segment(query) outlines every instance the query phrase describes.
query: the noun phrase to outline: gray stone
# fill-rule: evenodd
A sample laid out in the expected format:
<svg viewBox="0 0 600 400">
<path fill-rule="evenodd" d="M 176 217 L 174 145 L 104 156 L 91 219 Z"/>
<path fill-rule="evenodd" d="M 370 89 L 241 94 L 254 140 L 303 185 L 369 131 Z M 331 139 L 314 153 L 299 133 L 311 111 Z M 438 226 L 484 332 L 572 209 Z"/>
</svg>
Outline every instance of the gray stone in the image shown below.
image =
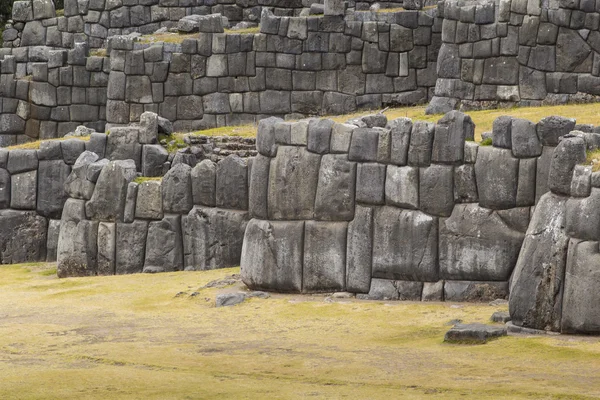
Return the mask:
<svg viewBox="0 0 600 400">
<path fill-rule="evenodd" d="M 158 115 L 152 112 L 145 112 L 141 114 L 139 124 L 140 128 L 139 133 L 139 143 L 146 144 L 154 144 L 158 142 L 159 120 Z"/>
<path fill-rule="evenodd" d="M 510 313 L 501 311 L 497 311 L 492 314 L 490 321 L 504 324 L 509 321 L 510 321 Z"/>
<path fill-rule="evenodd" d="M 390 130 L 391 143 L 390 158 L 390 162 L 397 165 L 406 165 L 408 160 L 408 153 L 411 135 L 411 133 L 413 122 L 408 118 L 399 118 L 389 122 L 388 126 Z"/>
<path fill-rule="evenodd" d="M 141 273 L 143 269 L 146 249 L 146 243 L 148 228 L 148 221 L 137 220 L 130 224 L 122 223 L 116 223 L 116 240 L 115 263 L 115 274 L 119 275 L 122 274 Z"/>
<path fill-rule="evenodd" d="M 347 222 L 326 222 L 308 221 L 305 223 L 304 246 L 303 279 L 303 292 L 318 292 L 345 291 L 345 286 L 346 250 Z"/>
<path fill-rule="evenodd" d="M 383 279 L 373 278 L 371 281 L 370 290 L 369 290 L 367 298 L 371 300 L 398 300 L 399 296 L 398 291 L 395 285 L 395 281 L 387 279 Z"/>
<path fill-rule="evenodd" d="M 81 154 L 85 151 L 85 142 L 81 140 L 75 139 L 70 139 L 68 140 L 61 141 L 61 150 L 63 158 L 65 163 L 69 165 L 74 165 L 77 160 Z"/>
<path fill-rule="evenodd" d="M 492 143 L 494 147 L 512 149 L 512 136 L 511 132 L 512 122 L 512 117 L 508 116 L 500 116 L 494 120 L 493 124 L 492 137 Z"/>
<path fill-rule="evenodd" d="M 357 165 L 356 197 L 356 201 L 360 203 L 375 204 L 384 204 L 385 200 L 384 193 L 384 188 L 386 180 L 386 166 L 382 164 L 372 163 L 361 163 Z"/>
<path fill-rule="evenodd" d="M 191 172 L 193 204 L 197 205 L 201 205 L 214 207 L 216 204 L 216 172 L 217 168 L 215 163 L 209 160 L 204 160 L 194 167 Z"/>
<path fill-rule="evenodd" d="M 248 199 L 248 205 L 251 218 L 254 218 L 268 219 L 268 194 L 269 184 L 270 158 L 258 154 L 252 163 Z"/>
<path fill-rule="evenodd" d="M 471 164 L 465 164 L 454 168 L 454 199 L 456 203 L 470 203 L 478 201 L 477 186 L 474 166 Z"/>
<path fill-rule="evenodd" d="M 410 208 L 415 209 L 419 208 L 419 169 L 414 167 L 400 167 L 389 165 L 387 169 L 385 181 L 385 199 L 387 204 L 393 205 L 404 208 Z"/>
<path fill-rule="evenodd" d="M 312 219 L 314 212 L 314 202 L 317 189 L 320 160 L 321 156 L 308 152 L 304 147 L 294 147 L 282 146 L 271 163 L 269 182 L 268 199 L 269 219 L 283 219 L 287 220 L 306 219 Z"/>
<path fill-rule="evenodd" d="M 146 177 L 157 177 L 162 176 L 163 172 L 164 164 L 168 158 L 168 153 L 165 148 L 160 145 L 150 145 L 146 144 L 142 148 L 141 165 L 142 175 Z"/>
<path fill-rule="evenodd" d="M 577 240 L 571 240 L 569 244 L 565 276 L 561 323 L 561 332 L 566 333 L 581 333 L 588 334 L 600 332 L 600 314 L 595 306 L 600 300 L 597 288 L 599 282 L 598 269 L 593 267 L 597 265 L 600 260 L 600 255 L 597 241 L 591 241 L 581 242 Z"/>
<path fill-rule="evenodd" d="M 156 221 L 150 222 L 146 240 L 145 259 L 143 272 L 169 272 L 182 270 L 183 262 L 182 234 L 181 227 L 181 217 L 178 215 L 167 215 L 160 221 Z"/>
<path fill-rule="evenodd" d="M 39 164 L 37 186 L 37 204 L 36 209 L 38 214 L 48 218 L 59 219 L 62 213 L 64 204 L 68 197 L 67 193 L 63 187 L 69 176 L 71 168 L 61 160 L 41 160 Z"/>
<path fill-rule="evenodd" d="M 47 220 L 43 217 L 39 216 L 34 212 L 10 210 L 0 210 L 0 239 L 0 264 L 13 264 L 45 261 L 46 257 L 47 227 Z"/>
<path fill-rule="evenodd" d="M 37 154 L 35 150 L 28 150 L 16 149 L 10 151 L 8 155 L 8 162 L 6 168 L 12 175 L 17 174 L 23 172 L 30 171 L 38 169 L 38 159 Z"/>
<path fill-rule="evenodd" d="M 586 145 L 584 140 L 580 137 L 568 135 L 564 137 L 552 154 L 548 179 L 549 189 L 553 192 L 559 194 L 570 195 L 570 190 L 574 167 L 578 164 L 584 163 L 586 159 Z"/>
<path fill-rule="evenodd" d="M 48 226 L 46 246 L 46 262 L 56 262 L 57 258 L 57 250 L 60 228 L 60 220 L 52 219 L 48 221 Z"/>
<path fill-rule="evenodd" d="M 43 25 L 41 21 L 28 21 L 25 25 L 23 30 L 21 34 L 21 46 L 25 47 L 34 46 L 44 46 L 46 43 L 46 29 Z"/>
<path fill-rule="evenodd" d="M 284 120 L 274 117 L 264 119 L 260 120 L 257 131 L 257 135 L 256 142 L 257 151 L 261 154 L 268 157 L 274 157 L 277 153 L 277 145 L 275 139 L 275 126 Z"/>
<path fill-rule="evenodd" d="M 512 119 L 511 128 L 511 134 L 512 152 L 514 156 L 518 158 L 535 157 L 541 155 L 542 149 L 542 145 L 539 140 L 536 131 L 536 125 L 529 121 L 524 119 L 518 119 Z"/>
<path fill-rule="evenodd" d="M 236 155 L 230 155 L 217 164 L 216 171 L 216 203 L 217 207 L 241 210 L 248 210 L 248 168 L 247 161 Z"/>
<path fill-rule="evenodd" d="M 550 192 L 542 196 L 535 209 L 512 277 L 509 302 L 509 308 L 512 320 L 515 325 L 544 330 L 558 330 L 560 326 L 561 304 L 566 257 L 569 238 L 565 230 L 566 199 L 555 195 Z"/>
<path fill-rule="evenodd" d="M 88 218 L 107 222 L 122 221 L 125 207 L 127 188 L 129 184 L 136 176 L 136 171 L 135 166 L 130 159 L 125 161 L 111 161 L 103 169 L 99 177 L 93 194 L 90 200 L 86 204 L 86 214 Z"/>
<path fill-rule="evenodd" d="M 276 290 L 280 292 L 302 292 L 302 265 L 304 246 L 303 240 L 304 236 L 304 222 L 277 222 L 252 219 L 248 224 L 244 236 L 241 260 L 241 276 L 244 283 L 251 289 L 266 290 Z"/>
<path fill-rule="evenodd" d="M 243 293 L 223 293 L 217 295 L 215 301 L 215 307 L 222 307 L 233 306 L 241 303 L 245 301 L 247 296 Z"/>
<path fill-rule="evenodd" d="M 36 210 L 37 194 L 37 170 L 17 174 L 13 174 L 11 178 L 11 208 L 25 210 Z"/>
<path fill-rule="evenodd" d="M 108 136 L 106 148 L 106 158 L 112 161 L 117 160 L 133 160 L 136 166 L 139 166 L 141 162 L 141 156 L 142 146 L 138 143 L 139 133 L 139 129 L 130 127 L 119 127 L 117 128 L 112 128 Z"/>
<path fill-rule="evenodd" d="M 373 277 L 389 279 L 396 279 L 426 281 L 438 281 L 437 231 L 438 225 L 438 219 L 427 215 L 419 211 L 402 210 L 392 207 L 383 207 L 375 211 L 374 224 L 373 257 Z"/>
<path fill-rule="evenodd" d="M 509 150 L 485 146 L 480 148 L 478 152 L 477 160 L 475 164 L 475 172 L 477 179 L 477 186 L 480 206 L 493 209 L 503 209 L 515 207 L 516 203 L 518 175 L 519 171 L 519 160 L 513 157 Z"/>
<path fill-rule="evenodd" d="M 373 215 L 373 208 L 357 206 L 354 218 L 348 225 L 347 248 L 346 255 L 346 290 L 358 293 L 368 293 L 370 288 L 371 282 L 372 249 Z"/>
<path fill-rule="evenodd" d="M 482 324 L 458 324 L 445 333 L 444 342 L 463 344 L 482 344 L 486 343 L 490 340 L 498 338 L 507 335 L 507 328 L 503 326 L 494 326 Z"/>
<path fill-rule="evenodd" d="M 11 194 L 11 176 L 6 169 L 0 169 L 0 209 L 10 208 Z"/>
<path fill-rule="evenodd" d="M 537 133 L 542 145 L 545 146 L 557 146 L 561 137 L 568 134 L 575 128 L 576 120 L 573 118 L 568 118 L 556 116 L 550 116 L 542 119 L 537 125 Z"/>
<path fill-rule="evenodd" d="M 139 183 L 137 189 L 137 200 L 135 203 L 135 218 L 159 220 L 163 218 L 162 195 L 162 191 L 161 190 L 162 186 L 160 181 L 150 180 Z"/>
<path fill-rule="evenodd" d="M 592 168 L 591 166 L 576 165 L 573 172 L 573 177 L 571 185 L 571 196 L 576 197 L 586 197 L 590 195 L 591 186 Z"/>
<path fill-rule="evenodd" d="M 431 157 L 433 162 L 451 164 L 459 164 L 463 162 L 464 158 L 464 144 L 465 140 L 473 140 L 475 125 L 470 117 L 458 111 L 451 111 L 439 120 L 435 127 L 435 131 Z"/>
<path fill-rule="evenodd" d="M 430 214 L 441 216 L 449 216 L 452 212 L 454 205 L 453 167 L 451 166 L 433 164 L 426 168 L 420 168 L 419 173 L 419 209 Z"/>
<path fill-rule="evenodd" d="M 354 213 L 355 199 L 356 167 L 356 163 L 349 162 L 346 155 L 330 155 L 328 154 L 323 156 L 321 160 L 315 202 L 314 218 L 318 220 L 352 220 Z"/>
<path fill-rule="evenodd" d="M 314 119 L 309 121 L 308 130 L 307 149 L 312 152 L 320 154 L 328 153 L 330 150 L 330 145 L 332 129 L 335 124 L 334 121 L 326 119 Z"/>
<path fill-rule="evenodd" d="M 331 136 L 331 142 L 330 151 L 333 153 L 348 153 L 350 146 L 352 132 L 356 127 L 355 125 L 338 123 L 335 123 L 333 126 Z"/>
<path fill-rule="evenodd" d="M 213 208 L 194 207 L 187 216 L 183 217 L 184 266 L 186 270 L 202 270 L 226 268 L 236 266 L 240 264 L 244 234 L 249 218 L 247 212 L 241 211 L 225 210 Z"/>
<path fill-rule="evenodd" d="M 139 184 L 136 182 L 130 182 L 127 189 L 126 197 L 125 206 L 123 214 L 123 222 L 127 223 L 131 223 L 135 218 L 135 214 L 136 204 L 138 193 L 138 188 Z"/>
<path fill-rule="evenodd" d="M 87 276 L 96 275 L 97 271 L 97 244 L 98 222 L 85 220 L 85 200 L 68 199 L 63 210 L 61 221 L 61 225 L 57 250 L 57 274 L 59 278 L 79 276 Z"/>
<path fill-rule="evenodd" d="M 548 181 L 552 157 L 555 147 L 547 146 L 543 146 L 542 154 L 537 160 L 536 183 L 536 202 L 540 199 L 542 195 L 549 191 L 549 185 Z"/>
<path fill-rule="evenodd" d="M 410 139 L 410 145 L 408 155 L 408 164 L 414 166 L 428 166 L 431 161 L 431 154 L 435 129 L 435 124 L 421 121 L 415 121 L 413 124 Z"/>
<path fill-rule="evenodd" d="M 181 163 L 176 165 L 167 172 L 162 180 L 162 196 L 163 208 L 166 213 L 188 213 L 193 207 L 191 171 L 192 169 L 189 165 Z"/>
<path fill-rule="evenodd" d="M 436 282 L 424 282 L 422 292 L 421 301 L 443 301 L 444 289 L 444 281 L 440 281 Z"/>
<path fill-rule="evenodd" d="M 463 302 L 489 302 L 498 299 L 504 299 L 508 297 L 509 291 L 508 282 L 495 282 L 489 281 L 485 282 L 471 281 L 445 281 L 444 288 L 444 301 Z"/>
<path fill-rule="evenodd" d="M 440 221 L 439 244 L 439 253 L 440 273 L 442 278 L 455 280 L 490 281 L 505 281 L 509 279 L 517 260 L 524 237 L 523 233 L 514 230 L 495 212 L 489 209 L 482 208 L 475 204 L 462 204 L 455 207 L 451 217 Z"/>
<path fill-rule="evenodd" d="M 97 265 L 97 275 L 115 275 L 116 244 L 116 223 L 110 223 L 102 222 L 98 224 L 97 245 L 98 252 Z"/>
<path fill-rule="evenodd" d="M 600 237 L 600 212 L 598 212 L 600 204 L 600 189 L 593 188 L 589 197 L 583 198 L 571 198 L 567 200 L 566 207 L 566 232 L 572 238 L 591 241 L 597 241 Z"/>
<path fill-rule="evenodd" d="M 520 207 L 523 206 L 533 206 L 535 203 L 536 179 L 536 175 L 537 159 L 521 159 L 519 162 L 519 170 L 517 191 L 516 200 L 516 205 Z"/>
<path fill-rule="evenodd" d="M 556 45 L 556 70 L 561 71 L 570 72 L 574 70 L 583 63 L 591 52 L 590 47 L 576 31 L 560 27 Z"/>
</svg>

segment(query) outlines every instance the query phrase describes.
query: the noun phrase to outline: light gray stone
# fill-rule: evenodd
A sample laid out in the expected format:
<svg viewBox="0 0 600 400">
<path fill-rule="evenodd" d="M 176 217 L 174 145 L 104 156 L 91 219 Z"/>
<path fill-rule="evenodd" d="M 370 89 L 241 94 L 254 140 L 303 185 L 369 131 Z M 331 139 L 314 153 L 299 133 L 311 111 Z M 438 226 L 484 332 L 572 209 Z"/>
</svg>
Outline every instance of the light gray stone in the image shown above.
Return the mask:
<svg viewBox="0 0 600 400">
<path fill-rule="evenodd" d="M 339 155 L 328 154 L 323 156 L 321 160 L 315 202 L 315 207 L 314 218 L 320 220 L 350 220 L 354 217 L 355 199 L 356 167 L 356 163 L 348 161 L 347 156 L 343 154 Z"/>
<path fill-rule="evenodd" d="M 373 277 L 389 279 L 396 279 L 426 281 L 438 281 L 438 262 L 437 241 L 438 219 L 417 211 L 403 210 L 392 207 L 383 207 L 375 211 L 374 222 L 373 257 Z"/>
<path fill-rule="evenodd" d="M 570 195 L 571 183 L 574 169 L 577 164 L 585 163 L 586 157 L 586 145 L 584 140 L 580 137 L 568 135 L 563 138 L 552 154 L 548 179 L 549 188 L 553 193 Z"/>
<path fill-rule="evenodd" d="M 454 205 L 454 199 L 453 166 L 433 164 L 431 166 L 419 169 L 419 209 L 430 214 L 441 216 L 449 216 L 452 212 Z"/>
<path fill-rule="evenodd" d="M 97 267 L 97 275 L 115 275 L 116 245 L 116 223 L 110 223 L 102 222 L 98 224 L 97 245 L 98 252 Z"/>
<path fill-rule="evenodd" d="M 98 222 L 86 220 L 85 205 L 85 201 L 76 199 L 68 199 L 63 210 L 57 251 L 57 274 L 59 278 L 79 276 L 87 276 L 96 275 L 97 271 L 97 244 Z"/>
<path fill-rule="evenodd" d="M 509 292 L 509 287 L 508 282 L 495 282 L 489 281 L 485 282 L 471 281 L 445 281 L 444 286 L 444 300 L 454 302 L 488 302 L 499 299 L 507 299 Z"/>
<path fill-rule="evenodd" d="M 61 160 L 43 160 L 39 162 L 37 182 L 37 202 L 36 209 L 38 214 L 53 219 L 59 219 L 62 213 L 64 204 L 68 197 L 68 194 L 63 187 L 71 172 L 71 168 Z"/>
<path fill-rule="evenodd" d="M 391 140 L 390 163 L 402 166 L 407 164 L 409 146 L 411 138 L 412 122 L 409 118 L 399 118 L 389 122 L 388 126 L 390 129 Z"/>
<path fill-rule="evenodd" d="M 124 274 L 141 273 L 143 269 L 146 249 L 146 243 L 148 228 L 148 221 L 137 220 L 130 224 L 122 223 L 116 223 L 116 240 L 115 263 L 115 274 L 119 275 Z"/>
<path fill-rule="evenodd" d="M 428 166 L 431 161 L 431 154 L 435 129 L 435 124 L 421 121 L 415 121 L 413 124 L 410 137 L 410 145 L 408 155 L 408 164 L 414 166 Z"/>
<path fill-rule="evenodd" d="M 247 160 L 235 155 L 230 155 L 217 164 L 216 169 L 216 203 L 217 207 L 240 210 L 248 210 L 248 169 Z"/>
<path fill-rule="evenodd" d="M 193 204 L 197 205 L 201 205 L 214 207 L 216 204 L 216 173 L 217 169 L 216 164 L 212 161 L 207 159 L 202 161 L 193 168 L 191 172 Z"/>
<path fill-rule="evenodd" d="M 268 219 L 268 194 L 269 182 L 270 158 L 258 154 L 253 160 L 251 168 L 248 204 L 251 218 L 255 218 Z"/>
<path fill-rule="evenodd" d="M 186 164 L 180 163 L 171 168 L 165 175 L 162 180 L 162 196 L 163 210 L 167 213 L 187 213 L 193 208 L 192 187 L 191 172 L 192 168 Z"/>
<path fill-rule="evenodd" d="M 387 169 L 385 181 L 385 199 L 387 204 L 393 205 L 404 208 L 416 209 L 419 208 L 419 169 L 414 167 L 407 166 L 401 167 L 390 165 Z"/>
<path fill-rule="evenodd" d="M 386 165 L 375 163 L 361 163 L 357 165 L 356 192 L 356 202 L 370 204 L 384 204 L 385 200 Z"/>
<path fill-rule="evenodd" d="M 304 244 L 303 283 L 303 292 L 320 292 L 345 291 L 346 246 L 347 228 L 347 222 L 326 222 L 308 221 L 305 223 Z"/>
<path fill-rule="evenodd" d="M 373 208 L 357 206 L 354 218 L 348 225 L 348 230 L 346 260 L 346 290 L 358 293 L 368 293 L 371 285 L 371 276 L 373 236 Z"/>
<path fill-rule="evenodd" d="M 156 272 L 169 272 L 183 270 L 183 248 L 181 224 L 181 216 L 177 215 L 166 215 L 161 221 L 154 221 L 149 224 L 146 242 L 144 267 L 143 272 L 153 273 Z"/>
<path fill-rule="evenodd" d="M 479 149 L 476 163 L 475 164 L 475 172 L 477 180 L 477 187 L 480 206 L 493 209 L 503 209 L 515 207 L 516 203 L 518 175 L 519 169 L 519 160 L 513 157 L 509 150 L 485 146 Z"/>
<path fill-rule="evenodd" d="M 136 176 L 136 171 L 135 166 L 131 160 L 122 161 L 110 161 L 103 169 L 99 177 L 93 194 L 91 198 L 86 204 L 86 214 L 88 218 L 96 220 L 109 222 L 122 221 L 124 213 L 126 200 L 127 188 L 129 184 Z"/>
<path fill-rule="evenodd" d="M 591 241 L 597 241 L 600 237 L 600 189 L 593 188 L 589 197 L 583 198 L 571 198 L 567 200 L 566 207 L 566 232 L 572 238 Z"/>
<path fill-rule="evenodd" d="M 44 217 L 38 216 L 35 212 L 11 210 L 0 210 L 0 245 L 0 264 L 13 264 L 45 261 L 46 257 L 47 229 L 48 226 L 47 221 Z"/>
<path fill-rule="evenodd" d="M 511 134 L 512 152 L 514 156 L 519 158 L 534 157 L 541 155 L 542 149 L 542 145 L 538 138 L 536 130 L 536 125 L 529 121 L 524 119 L 518 119 L 514 118 L 511 123 Z"/>
<path fill-rule="evenodd" d="M 458 111 L 451 111 L 439 120 L 435 127 L 435 131 L 431 158 L 432 162 L 447 164 L 459 164 L 463 162 L 464 158 L 464 146 L 465 140 L 473 140 L 475 126 L 470 116 Z"/>
<path fill-rule="evenodd" d="M 248 224 L 244 236 L 241 260 L 241 276 L 244 283 L 250 288 L 256 290 L 275 290 L 279 292 L 302 292 L 302 265 L 304 246 L 303 240 L 304 236 L 304 221 L 290 222 L 268 221 L 253 219 Z"/>
<path fill-rule="evenodd" d="M 12 175 L 11 180 L 11 208 L 23 210 L 35 210 L 37 201 L 37 170 L 33 171 L 25 172 L 18 174 Z"/>
</svg>

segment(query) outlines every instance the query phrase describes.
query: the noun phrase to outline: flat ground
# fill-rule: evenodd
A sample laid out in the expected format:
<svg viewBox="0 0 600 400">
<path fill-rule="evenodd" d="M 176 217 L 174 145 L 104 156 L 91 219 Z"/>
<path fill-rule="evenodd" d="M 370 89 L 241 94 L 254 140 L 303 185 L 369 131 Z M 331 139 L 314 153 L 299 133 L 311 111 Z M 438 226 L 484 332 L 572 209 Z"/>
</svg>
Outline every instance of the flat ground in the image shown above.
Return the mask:
<svg viewBox="0 0 600 400">
<path fill-rule="evenodd" d="M 360 301 L 353 299 L 329 299 L 324 296 L 276 295 L 268 299 L 253 299 L 234 307 L 214 308 L 214 298 L 220 291 L 242 290 L 240 283 L 223 288 L 202 288 L 210 281 L 223 279 L 240 270 L 236 269 L 151 275 L 56 279 L 53 264 L 0 266 L 0 399 L 277 399 L 298 399 L 481 398 L 582 399 L 600 397 L 600 337 L 540 337 L 510 336 L 482 345 L 450 345 L 442 342 L 450 320 L 460 319 L 466 322 L 486 322 L 494 311 L 507 310 L 505 305 Z"/>
</svg>

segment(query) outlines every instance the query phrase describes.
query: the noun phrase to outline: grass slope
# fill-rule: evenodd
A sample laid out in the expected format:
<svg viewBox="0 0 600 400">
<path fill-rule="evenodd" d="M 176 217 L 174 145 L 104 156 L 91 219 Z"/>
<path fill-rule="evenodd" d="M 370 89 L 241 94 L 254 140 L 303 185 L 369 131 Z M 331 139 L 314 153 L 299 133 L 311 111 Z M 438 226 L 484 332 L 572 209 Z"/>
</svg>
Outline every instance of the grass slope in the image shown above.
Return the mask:
<svg viewBox="0 0 600 400">
<path fill-rule="evenodd" d="M 508 398 L 583 399 L 600 396 L 600 344 L 597 338 L 575 337 L 506 337 L 481 346 L 448 345 L 441 342 L 449 320 L 461 319 L 467 322 L 485 322 L 494 311 L 507 308 L 468 304 L 464 305 L 340 300 L 328 304 L 322 296 L 276 295 L 269 299 L 254 299 L 237 306 L 217 309 L 213 306 L 216 292 L 229 289 L 201 289 L 207 282 L 234 273 L 239 269 L 199 272 L 64 279 L 55 279 L 53 265 L 0 266 L 0 399 L 302 399 L 306 398 L 349 399 L 429 398 L 460 399 Z"/>
</svg>

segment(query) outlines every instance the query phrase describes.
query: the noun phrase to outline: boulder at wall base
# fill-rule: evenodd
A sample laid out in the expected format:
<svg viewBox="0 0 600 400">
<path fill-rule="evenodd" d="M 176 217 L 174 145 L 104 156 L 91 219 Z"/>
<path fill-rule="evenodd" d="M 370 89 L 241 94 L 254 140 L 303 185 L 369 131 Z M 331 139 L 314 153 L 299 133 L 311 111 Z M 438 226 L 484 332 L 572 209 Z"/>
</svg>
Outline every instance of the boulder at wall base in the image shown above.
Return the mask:
<svg viewBox="0 0 600 400">
<path fill-rule="evenodd" d="M 555 195 L 551 193 L 545 193 L 541 198 L 535 209 L 532 219 L 527 231 L 512 278 L 509 302 L 509 308 L 512 320 L 515 325 L 536 329 L 558 331 L 560 328 L 561 304 L 565 266 L 569 238 L 565 230 L 566 198 Z"/>
<path fill-rule="evenodd" d="M 507 335 L 507 329 L 504 325 L 496 326 L 481 324 L 458 324 L 445 333 L 444 342 L 464 344 L 483 344 L 492 339 Z"/>
<path fill-rule="evenodd" d="M 169 272 L 182 270 L 183 258 L 183 254 L 181 228 L 181 217 L 178 215 L 167 215 L 160 221 L 156 221 L 150 222 L 147 236 L 144 268 L 143 272 Z"/>
<path fill-rule="evenodd" d="M 46 257 L 47 230 L 48 222 L 44 217 L 39 216 L 34 212 L 10 210 L 0 210 L 0 264 L 10 264 L 45 261 Z"/>
<path fill-rule="evenodd" d="M 476 204 L 461 204 L 455 206 L 451 217 L 440 221 L 439 250 L 440 274 L 443 279 L 483 281 L 508 281 L 518 258 L 524 234 L 513 229 L 502 219 L 500 215 L 492 210 L 480 207 Z"/>
<path fill-rule="evenodd" d="M 600 292 L 598 288 L 600 284 L 600 253 L 597 241 L 582 241 L 570 239 L 567 261 L 564 288 L 561 323 L 561 332 L 566 333 L 577 333 L 596 334 L 600 333 L 600 309 L 598 305 L 600 301 Z"/>
<path fill-rule="evenodd" d="M 97 244 L 98 222 L 85 219 L 85 200 L 68 199 L 63 210 L 61 221 L 57 252 L 57 273 L 60 278 L 68 277 L 96 275 L 97 261 Z"/>
<path fill-rule="evenodd" d="M 228 210 L 213 208 L 194 207 L 187 216 L 183 217 L 182 223 L 184 252 L 184 270 L 205 270 L 232 267 L 240 264 L 243 238 L 248 220 L 248 212 Z"/>
<path fill-rule="evenodd" d="M 268 221 L 253 219 L 247 225 L 244 237 L 241 260 L 241 276 L 244 283 L 251 289 L 270 290 L 281 292 L 302 292 L 302 265 L 304 244 L 303 239 L 304 221 Z"/>
</svg>

